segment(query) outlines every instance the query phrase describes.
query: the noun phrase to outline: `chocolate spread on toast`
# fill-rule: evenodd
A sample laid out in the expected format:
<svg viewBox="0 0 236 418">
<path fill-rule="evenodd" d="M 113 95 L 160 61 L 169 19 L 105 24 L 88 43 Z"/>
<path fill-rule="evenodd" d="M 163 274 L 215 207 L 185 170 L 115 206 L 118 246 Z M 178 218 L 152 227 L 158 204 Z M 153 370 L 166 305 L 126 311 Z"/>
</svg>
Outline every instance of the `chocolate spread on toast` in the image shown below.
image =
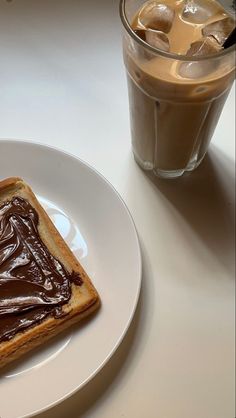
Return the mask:
<svg viewBox="0 0 236 418">
<path fill-rule="evenodd" d="M 50 315 L 58 318 L 64 315 L 61 307 L 68 302 L 71 296 L 71 283 L 73 282 L 77 285 L 82 285 L 82 278 L 76 273 L 68 273 L 64 266 L 49 251 L 47 247 L 43 242 L 40 237 L 38 229 L 39 218 L 36 210 L 32 207 L 28 201 L 20 197 L 13 197 L 11 201 L 6 201 L 0 208 L 0 341 L 10 340 L 19 332 L 36 325 Z"/>
</svg>

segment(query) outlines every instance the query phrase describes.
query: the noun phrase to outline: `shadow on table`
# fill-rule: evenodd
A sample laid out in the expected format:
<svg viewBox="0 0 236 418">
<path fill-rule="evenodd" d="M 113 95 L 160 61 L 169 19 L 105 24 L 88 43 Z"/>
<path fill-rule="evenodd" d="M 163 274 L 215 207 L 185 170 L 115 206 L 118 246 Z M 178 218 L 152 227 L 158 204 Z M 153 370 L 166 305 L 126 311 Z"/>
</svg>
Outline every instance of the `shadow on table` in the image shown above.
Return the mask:
<svg viewBox="0 0 236 418">
<path fill-rule="evenodd" d="M 179 212 L 199 237 L 225 268 L 231 274 L 234 257 L 234 230 L 233 226 L 234 220 L 234 170 L 233 163 L 213 147 L 211 152 L 196 171 L 175 180 L 161 180 L 150 174 L 142 173 Z M 43 413 L 36 416 L 36 418 L 63 418 L 67 416 L 74 418 L 85 415 L 91 411 L 99 404 L 99 411 L 104 400 L 108 398 L 114 387 L 122 387 L 127 376 L 132 373 L 145 345 L 147 337 L 154 304 L 152 287 L 153 279 L 148 256 L 143 242 L 142 246 L 143 264 L 143 279 L 141 295 L 133 321 L 123 341 L 113 356 L 100 372 L 86 386 L 59 405 Z M 137 346 L 139 351 L 137 356 Z"/>
<path fill-rule="evenodd" d="M 233 161 L 224 156 L 216 147 L 212 147 L 210 152 L 205 158 L 201 165 L 194 171 L 190 173 L 186 173 L 183 177 L 177 179 L 167 180 L 159 179 L 151 173 L 146 174 L 148 179 L 153 183 L 166 199 L 173 205 L 210 251 L 233 277 L 233 272 L 235 259 L 234 254 L 235 235 L 234 230 L 235 217 L 234 206 L 235 186 L 234 165 Z"/>
</svg>

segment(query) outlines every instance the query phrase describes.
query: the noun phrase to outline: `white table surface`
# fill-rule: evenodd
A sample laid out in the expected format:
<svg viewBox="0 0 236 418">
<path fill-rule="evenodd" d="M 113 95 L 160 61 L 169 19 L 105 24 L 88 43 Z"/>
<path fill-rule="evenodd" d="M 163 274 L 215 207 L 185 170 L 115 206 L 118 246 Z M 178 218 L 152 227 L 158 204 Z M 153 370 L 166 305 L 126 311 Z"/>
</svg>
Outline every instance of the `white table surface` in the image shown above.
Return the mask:
<svg viewBox="0 0 236 418">
<path fill-rule="evenodd" d="M 139 304 L 132 324 L 122 344 L 105 368 L 83 389 L 61 404 L 37 417 L 42 418 L 114 417 L 139 418 L 231 418 L 235 417 L 234 406 L 234 187 L 235 183 L 234 160 L 235 127 L 234 112 L 234 90 L 230 94 L 214 136 L 208 155 L 197 171 L 178 180 L 166 181 L 149 178 L 135 163 L 131 154 L 127 90 L 121 50 L 121 34 L 117 0 L 42 0 L 14 0 L 10 2 L 0 0 L 0 137 L 31 140 L 55 146 L 78 156 L 93 166 L 111 182 L 125 200 L 135 221 L 140 238 L 143 258 L 143 282 Z"/>
</svg>

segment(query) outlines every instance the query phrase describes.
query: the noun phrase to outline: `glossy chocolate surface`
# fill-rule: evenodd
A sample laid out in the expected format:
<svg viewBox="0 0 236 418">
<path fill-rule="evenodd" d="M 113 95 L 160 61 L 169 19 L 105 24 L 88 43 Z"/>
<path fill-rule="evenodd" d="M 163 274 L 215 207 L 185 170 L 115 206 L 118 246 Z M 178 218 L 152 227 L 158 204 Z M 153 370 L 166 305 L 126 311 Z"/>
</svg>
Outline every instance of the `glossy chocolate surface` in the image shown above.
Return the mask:
<svg viewBox="0 0 236 418">
<path fill-rule="evenodd" d="M 50 314 L 57 318 L 60 317 L 61 306 L 69 301 L 71 294 L 71 281 L 81 285 L 81 278 L 74 273 L 70 274 L 66 271 L 65 267 L 51 254 L 39 236 L 38 225 L 39 219 L 36 210 L 32 207 L 28 201 L 20 197 L 13 197 L 13 199 L 4 203 L 0 208 L 0 341 L 11 339 L 16 333 L 36 324 L 40 322 Z"/>
</svg>

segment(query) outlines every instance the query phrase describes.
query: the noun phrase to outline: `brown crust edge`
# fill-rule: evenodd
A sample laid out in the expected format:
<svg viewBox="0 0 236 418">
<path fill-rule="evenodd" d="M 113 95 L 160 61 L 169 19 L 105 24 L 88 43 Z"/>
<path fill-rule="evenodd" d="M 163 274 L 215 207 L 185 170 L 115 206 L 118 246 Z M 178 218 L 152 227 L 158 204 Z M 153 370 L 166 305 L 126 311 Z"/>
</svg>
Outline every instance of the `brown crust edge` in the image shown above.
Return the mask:
<svg viewBox="0 0 236 418">
<path fill-rule="evenodd" d="M 86 288 L 86 291 L 90 296 L 86 303 L 79 303 L 77 307 L 72 307 L 67 315 L 57 319 L 50 317 L 44 320 L 40 324 L 19 333 L 9 341 L 4 341 L 0 343 L 0 369 L 24 354 L 41 345 L 50 339 L 63 331 L 75 323 L 85 318 L 99 308 L 101 304 L 100 298 L 90 279 L 85 271 L 57 230 L 45 211 L 39 203 L 31 188 L 19 177 L 12 177 L 0 181 L 0 192 L 14 190 L 14 195 L 17 195 L 17 190 L 24 189 L 28 195 L 44 224 L 47 225 L 47 230 L 59 247 L 62 258 L 67 259 L 67 263 L 71 266 L 71 270 L 78 272 L 82 275 L 83 280 L 83 284 Z M 75 289 L 79 287 L 72 284 L 72 296 L 76 293 Z"/>
</svg>

